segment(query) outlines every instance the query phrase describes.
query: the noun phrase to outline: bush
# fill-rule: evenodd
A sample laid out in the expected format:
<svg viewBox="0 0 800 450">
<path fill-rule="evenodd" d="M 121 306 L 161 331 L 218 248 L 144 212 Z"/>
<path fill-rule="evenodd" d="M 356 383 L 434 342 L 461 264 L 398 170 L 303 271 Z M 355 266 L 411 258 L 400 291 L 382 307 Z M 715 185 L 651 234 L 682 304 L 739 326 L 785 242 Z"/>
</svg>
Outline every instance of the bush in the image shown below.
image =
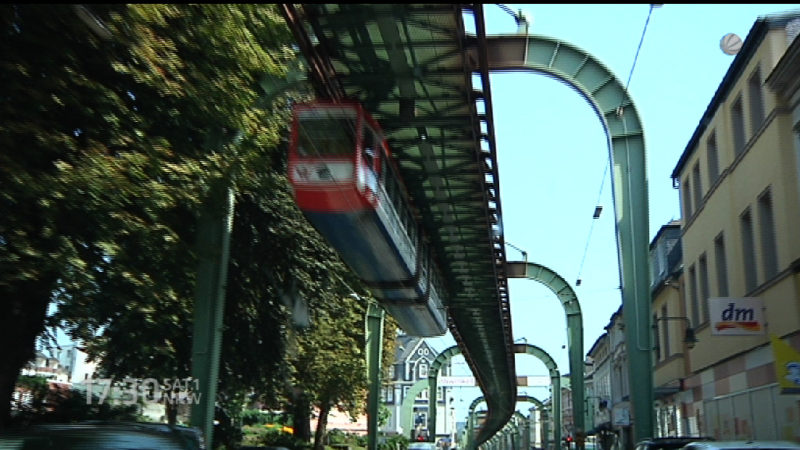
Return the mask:
<svg viewBox="0 0 800 450">
<path fill-rule="evenodd" d="M 327 432 L 327 441 L 329 445 L 342 444 L 347 444 L 347 437 L 346 433 L 339 429 L 334 428 Z"/>
<path fill-rule="evenodd" d="M 268 423 L 270 420 L 269 414 L 267 414 L 257 409 L 247 409 L 242 412 L 241 416 L 241 420 L 243 425 L 258 425 Z"/>
<path fill-rule="evenodd" d="M 394 435 L 396 436 L 387 437 L 385 441 L 378 444 L 378 450 L 396 450 L 397 448 L 404 449 L 408 449 L 409 439 L 402 435 Z"/>
<path fill-rule="evenodd" d="M 267 429 L 263 434 L 260 432 L 258 433 L 260 437 L 258 444 L 265 446 L 272 446 L 285 447 L 291 450 L 304 450 L 310 448 L 311 444 L 298 439 L 293 435 L 282 431 Z"/>
<path fill-rule="evenodd" d="M 108 420 L 135 421 L 138 417 L 137 413 L 138 405 L 117 405 L 110 401 L 100 402 L 99 396 L 93 395 L 91 401 L 87 401 L 86 393 L 76 389 L 55 389 L 49 388 L 46 380 L 39 380 L 34 377 L 26 377 L 22 376 L 17 384 L 30 391 L 33 397 L 30 405 L 21 405 L 13 411 L 8 426 L 26 426 L 45 423 L 70 423 L 89 420 Z"/>
</svg>

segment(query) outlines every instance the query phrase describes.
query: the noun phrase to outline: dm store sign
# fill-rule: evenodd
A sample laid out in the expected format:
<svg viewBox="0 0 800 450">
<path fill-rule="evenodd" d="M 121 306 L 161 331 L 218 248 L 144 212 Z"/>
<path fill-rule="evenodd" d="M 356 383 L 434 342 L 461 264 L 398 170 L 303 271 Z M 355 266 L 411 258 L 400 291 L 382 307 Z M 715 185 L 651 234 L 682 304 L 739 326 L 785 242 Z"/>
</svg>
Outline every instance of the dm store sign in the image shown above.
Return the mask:
<svg viewBox="0 0 800 450">
<path fill-rule="evenodd" d="M 709 298 L 709 311 L 712 324 L 712 335 L 763 335 L 765 332 L 763 316 L 763 304 L 761 298 L 749 297 L 743 298 Z"/>
</svg>

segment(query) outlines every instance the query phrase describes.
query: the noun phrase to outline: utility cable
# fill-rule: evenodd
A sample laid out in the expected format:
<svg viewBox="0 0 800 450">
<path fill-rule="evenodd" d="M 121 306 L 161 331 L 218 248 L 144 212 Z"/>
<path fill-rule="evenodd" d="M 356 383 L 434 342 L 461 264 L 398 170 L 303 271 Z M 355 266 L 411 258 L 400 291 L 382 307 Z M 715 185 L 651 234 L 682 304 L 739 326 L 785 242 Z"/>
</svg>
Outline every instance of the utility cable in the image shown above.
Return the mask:
<svg viewBox="0 0 800 450">
<path fill-rule="evenodd" d="M 588 251 L 588 248 L 590 243 L 591 237 L 596 220 L 597 222 L 597 217 L 593 217 L 590 228 L 587 238 L 583 255 L 579 268 L 578 273 L 576 280 L 576 285 L 580 285 L 582 271 Z M 600 201 L 602 194 L 606 177 L 610 163 L 607 160 L 604 170 L 598 194 L 597 200 L 594 205 L 600 205 Z"/>
<path fill-rule="evenodd" d="M 621 100 L 623 103 L 627 95 L 628 89 L 638 58 L 648 26 L 653 9 L 661 5 L 651 4 L 649 10 L 647 18 L 644 25 L 642 34 L 637 48 L 634 59 L 625 87 L 623 99 Z M 623 107 L 621 103 L 620 108 Z"/>
<path fill-rule="evenodd" d="M 624 90 L 624 94 L 618 111 L 622 111 L 622 107 L 627 97 L 628 90 L 643 43 L 652 13 L 653 9 L 661 5 L 651 4 L 648 13 L 643 29 L 641 37 L 639 42 Z M 583 256 L 579 268 L 578 274 L 576 280 L 576 285 L 580 285 L 582 271 L 588 251 L 589 245 L 595 222 L 598 217 L 593 217 L 586 243 Z M 610 162 L 606 162 L 596 205 L 600 205 L 600 200 Z"/>
</svg>

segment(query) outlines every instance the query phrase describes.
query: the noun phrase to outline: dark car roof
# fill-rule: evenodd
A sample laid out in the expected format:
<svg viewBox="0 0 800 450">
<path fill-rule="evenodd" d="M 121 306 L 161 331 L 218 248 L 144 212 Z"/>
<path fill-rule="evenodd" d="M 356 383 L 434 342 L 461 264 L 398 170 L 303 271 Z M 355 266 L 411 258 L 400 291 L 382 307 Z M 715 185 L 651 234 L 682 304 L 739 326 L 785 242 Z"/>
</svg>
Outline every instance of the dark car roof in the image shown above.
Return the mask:
<svg viewBox="0 0 800 450">
<path fill-rule="evenodd" d="M 704 441 L 713 441 L 714 439 L 710 437 L 684 436 L 677 437 L 665 437 L 645 439 L 637 443 L 637 447 L 643 446 L 649 450 L 670 450 L 682 448 L 687 444 L 691 442 Z"/>
<path fill-rule="evenodd" d="M 0 434 L 0 448 L 11 450 L 61 449 L 66 450 L 119 450 L 184 450 L 197 448 L 179 431 L 168 426 L 161 427 L 154 424 L 59 424 L 37 425 L 23 429 L 9 430 Z"/>
</svg>

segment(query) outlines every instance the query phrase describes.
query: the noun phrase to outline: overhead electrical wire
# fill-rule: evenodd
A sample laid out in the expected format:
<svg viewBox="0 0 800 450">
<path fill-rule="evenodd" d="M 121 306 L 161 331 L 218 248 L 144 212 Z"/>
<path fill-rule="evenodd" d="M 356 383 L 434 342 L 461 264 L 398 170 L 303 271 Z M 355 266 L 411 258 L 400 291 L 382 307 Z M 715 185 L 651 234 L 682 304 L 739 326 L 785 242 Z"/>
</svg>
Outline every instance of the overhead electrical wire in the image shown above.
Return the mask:
<svg viewBox="0 0 800 450">
<path fill-rule="evenodd" d="M 649 10 L 648 14 L 638 46 L 635 54 L 633 62 L 625 87 L 625 93 L 627 93 L 630 83 L 638 58 L 644 39 L 648 26 L 653 9 L 661 5 L 651 4 Z"/>
<path fill-rule="evenodd" d="M 583 255 L 581 261 L 576 279 L 576 285 L 580 285 L 582 271 L 588 251 L 589 245 L 595 222 L 599 217 L 598 210 L 602 193 L 607 173 L 611 161 L 607 161 L 605 165 L 600 187 L 598 194 L 598 201 L 594 204 L 598 205 L 595 210 L 587 238 Z M 654 9 L 661 6 L 660 4 L 650 4 L 648 15 L 645 22 L 642 33 L 627 80 L 625 85 L 624 94 L 621 102 L 624 103 L 632 77 L 642 46 L 653 10 Z M 623 107 L 621 103 L 620 109 Z"/>
<path fill-rule="evenodd" d="M 599 217 L 599 215 L 595 214 L 592 219 L 583 254 L 579 268 L 578 273 L 576 280 L 576 284 L 578 287 L 581 283 L 581 277 L 582 271 L 588 251 L 588 249 L 592 234 L 595 223 Z M 597 200 L 594 205 L 600 205 L 600 201 L 601 199 L 605 181 L 609 166 L 609 162 L 607 161 L 604 169 L 598 194 Z"/>
</svg>

